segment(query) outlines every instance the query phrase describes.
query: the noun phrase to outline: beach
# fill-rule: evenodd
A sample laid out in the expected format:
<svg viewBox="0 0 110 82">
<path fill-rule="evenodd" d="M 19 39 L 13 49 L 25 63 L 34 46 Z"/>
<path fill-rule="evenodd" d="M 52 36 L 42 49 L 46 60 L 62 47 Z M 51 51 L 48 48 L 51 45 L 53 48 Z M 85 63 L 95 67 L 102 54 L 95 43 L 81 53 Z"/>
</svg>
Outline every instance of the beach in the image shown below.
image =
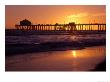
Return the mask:
<svg viewBox="0 0 110 82">
<path fill-rule="evenodd" d="M 101 62 L 106 62 L 106 56 L 105 49 L 106 41 L 105 34 L 94 34 L 72 35 L 39 35 L 31 34 L 27 35 L 23 34 L 17 35 L 7 35 L 6 33 L 5 42 L 5 49 L 6 61 L 5 70 L 8 71 L 98 71 L 105 71 L 106 69 L 105 64 L 107 63 L 103 63 Z"/>
<path fill-rule="evenodd" d="M 106 71 L 105 69 L 103 70 L 99 70 L 102 69 L 106 65 L 104 64 L 100 65 L 103 66 L 99 68 L 95 67 L 97 66 L 104 61 L 106 56 L 105 53 L 105 46 L 95 46 L 93 47 L 86 47 L 85 49 L 75 50 L 74 49 L 72 50 L 55 51 L 51 51 L 30 53 L 21 54 L 10 56 L 6 56 L 6 58 L 5 63 L 6 61 L 5 67 L 6 65 L 5 70 L 8 71 L 98 71 L 96 70 L 101 71 Z"/>
</svg>

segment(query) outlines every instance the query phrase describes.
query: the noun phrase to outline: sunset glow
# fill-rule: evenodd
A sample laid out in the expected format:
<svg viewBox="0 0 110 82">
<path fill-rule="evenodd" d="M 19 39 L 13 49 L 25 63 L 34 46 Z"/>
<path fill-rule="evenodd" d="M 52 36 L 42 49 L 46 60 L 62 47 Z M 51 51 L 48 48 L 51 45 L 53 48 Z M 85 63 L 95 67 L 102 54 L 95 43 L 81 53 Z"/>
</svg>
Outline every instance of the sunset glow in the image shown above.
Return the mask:
<svg viewBox="0 0 110 82">
<path fill-rule="evenodd" d="M 5 12 L 5 16 L 6 28 L 15 28 L 14 26 L 15 24 L 19 24 L 19 20 L 20 21 L 24 19 L 27 19 L 31 21 L 34 24 L 51 24 L 60 23 L 62 24 L 71 22 L 80 23 L 105 23 L 106 21 L 106 9 L 105 5 L 73 5 L 75 6 L 69 5 L 38 5 L 34 6 L 30 5 L 7 5 L 5 8 L 6 14 Z"/>
</svg>

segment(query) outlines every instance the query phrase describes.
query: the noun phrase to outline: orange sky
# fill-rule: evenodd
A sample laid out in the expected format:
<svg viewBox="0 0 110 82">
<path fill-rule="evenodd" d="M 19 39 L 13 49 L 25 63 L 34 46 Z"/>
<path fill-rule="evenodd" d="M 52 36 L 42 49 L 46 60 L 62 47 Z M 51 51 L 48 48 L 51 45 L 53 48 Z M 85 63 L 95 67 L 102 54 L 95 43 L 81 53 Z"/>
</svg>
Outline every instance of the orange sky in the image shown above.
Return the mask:
<svg viewBox="0 0 110 82">
<path fill-rule="evenodd" d="M 82 23 L 105 23 L 106 21 L 106 6 L 104 5 L 6 5 L 5 8 L 5 20 L 6 28 L 15 28 L 14 26 L 15 24 L 19 24 L 19 20 L 20 21 L 24 19 L 27 19 L 31 21 L 33 24 L 44 23 L 42 24 L 46 23 L 47 25 L 47 23 L 51 24 L 50 23 L 54 24 L 57 23 L 67 23 L 71 22 Z"/>
</svg>

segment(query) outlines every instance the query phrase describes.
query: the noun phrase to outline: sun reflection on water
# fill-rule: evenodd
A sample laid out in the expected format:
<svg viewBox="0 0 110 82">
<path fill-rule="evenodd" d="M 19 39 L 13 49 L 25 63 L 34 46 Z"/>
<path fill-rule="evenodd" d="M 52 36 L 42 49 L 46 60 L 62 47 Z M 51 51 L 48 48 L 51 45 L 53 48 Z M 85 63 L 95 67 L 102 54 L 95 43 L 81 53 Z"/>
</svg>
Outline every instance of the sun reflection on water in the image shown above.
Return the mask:
<svg viewBox="0 0 110 82">
<path fill-rule="evenodd" d="M 73 57 L 76 58 L 77 56 L 76 51 L 74 49 L 72 52 Z"/>
</svg>

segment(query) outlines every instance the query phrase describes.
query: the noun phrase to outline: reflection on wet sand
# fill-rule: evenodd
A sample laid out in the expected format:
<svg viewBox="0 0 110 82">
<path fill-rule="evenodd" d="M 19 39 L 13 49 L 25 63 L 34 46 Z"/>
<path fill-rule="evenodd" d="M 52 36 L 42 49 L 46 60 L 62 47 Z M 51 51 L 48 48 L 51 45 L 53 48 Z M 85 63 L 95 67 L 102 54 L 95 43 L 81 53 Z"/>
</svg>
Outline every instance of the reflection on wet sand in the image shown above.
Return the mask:
<svg viewBox="0 0 110 82">
<path fill-rule="evenodd" d="M 80 50 L 75 50 L 59 51 L 51 51 L 47 52 L 33 53 L 21 55 L 11 56 L 7 56 L 6 59 L 6 68 L 7 72 L 8 70 L 25 71 L 72 71 L 70 70 L 77 71 L 84 71 L 94 69 L 96 65 L 103 61 L 105 58 L 105 46 L 97 46 L 93 47 L 88 47 L 84 49 Z"/>
<path fill-rule="evenodd" d="M 77 56 L 76 51 L 74 49 L 72 52 L 73 57 L 76 58 Z"/>
<path fill-rule="evenodd" d="M 97 47 L 99 46 L 95 47 L 92 47 L 81 50 L 73 50 L 72 53 L 74 60 L 73 59 L 73 64 L 74 68 L 73 66 L 74 69 L 72 70 L 76 71 L 74 70 L 79 71 L 84 71 L 94 69 L 97 64 L 105 59 L 105 47 L 103 46 Z"/>
</svg>

